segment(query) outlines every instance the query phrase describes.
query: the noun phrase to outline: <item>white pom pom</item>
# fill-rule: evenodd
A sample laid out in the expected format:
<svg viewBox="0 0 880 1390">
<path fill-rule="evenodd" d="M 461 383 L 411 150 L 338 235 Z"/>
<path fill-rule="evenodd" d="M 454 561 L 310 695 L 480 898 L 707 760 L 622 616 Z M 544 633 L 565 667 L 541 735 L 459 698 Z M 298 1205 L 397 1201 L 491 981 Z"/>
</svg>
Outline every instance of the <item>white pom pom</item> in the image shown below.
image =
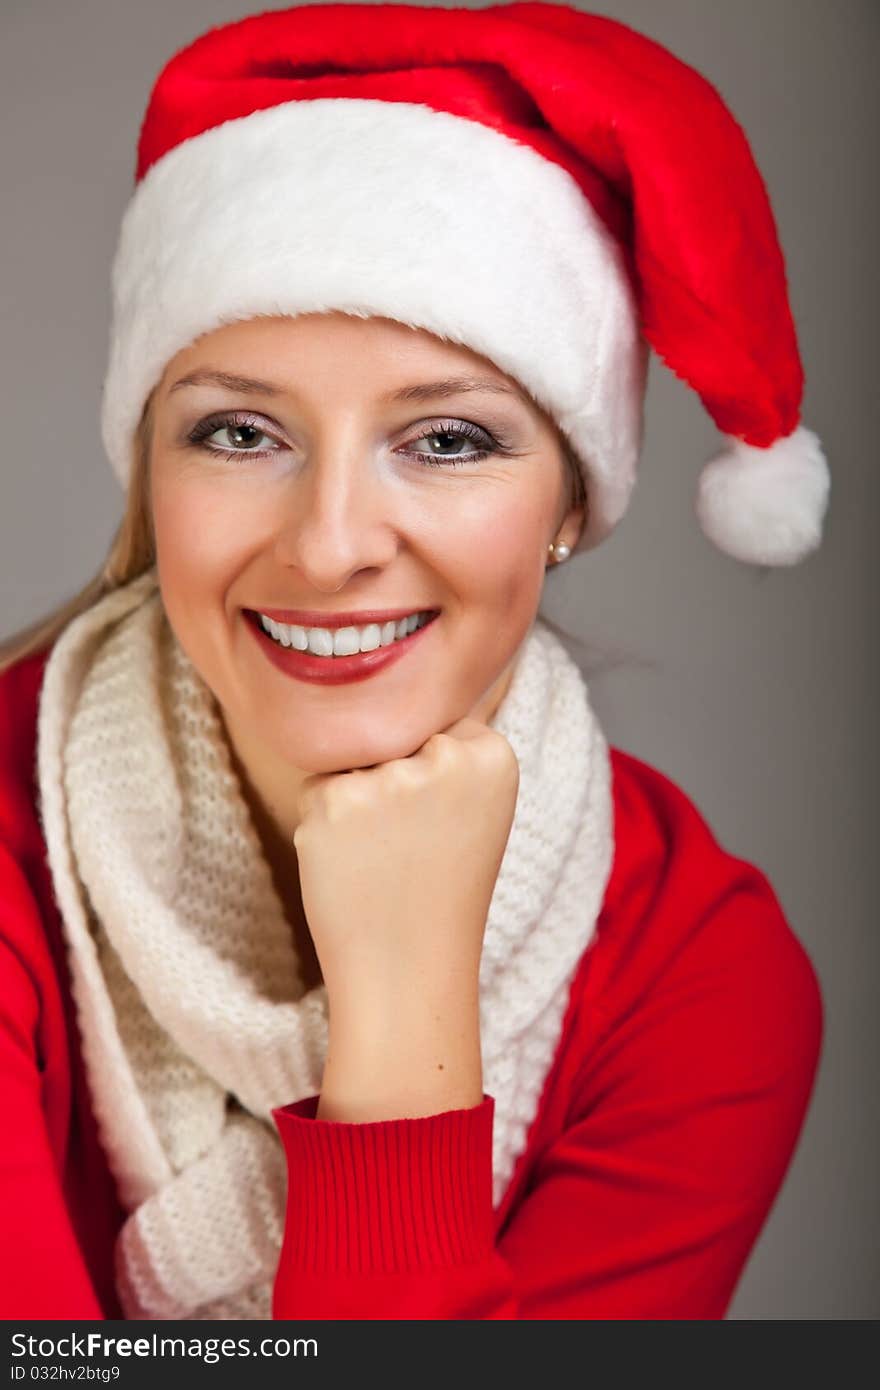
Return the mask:
<svg viewBox="0 0 880 1390">
<path fill-rule="evenodd" d="M 760 565 L 788 565 L 796 563 L 819 547 L 830 490 L 830 472 L 817 434 L 800 425 L 789 436 L 779 439 L 768 448 L 753 447 L 732 436 L 726 436 L 729 447 L 707 462 L 701 471 L 694 508 L 704 534 L 722 551 L 743 562 Z"/>
</svg>

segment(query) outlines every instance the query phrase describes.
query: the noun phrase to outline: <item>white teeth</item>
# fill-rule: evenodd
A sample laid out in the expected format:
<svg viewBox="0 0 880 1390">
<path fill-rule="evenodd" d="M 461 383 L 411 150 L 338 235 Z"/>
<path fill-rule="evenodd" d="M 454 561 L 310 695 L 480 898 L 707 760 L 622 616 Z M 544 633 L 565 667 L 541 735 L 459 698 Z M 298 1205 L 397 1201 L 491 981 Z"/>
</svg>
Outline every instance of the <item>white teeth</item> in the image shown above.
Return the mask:
<svg viewBox="0 0 880 1390">
<path fill-rule="evenodd" d="M 360 649 L 359 644 L 359 635 L 357 629 L 353 627 L 349 627 L 336 630 L 332 646 L 333 654 L 337 656 L 356 654 Z"/>
<path fill-rule="evenodd" d="M 281 645 L 325 657 L 350 655 L 360 652 L 368 652 L 387 645 L 408 635 L 427 621 L 427 614 L 414 613 L 398 621 L 390 620 L 383 625 L 369 624 L 361 628 L 351 626 L 339 629 L 311 628 L 282 624 L 259 613 L 261 626 Z"/>
<path fill-rule="evenodd" d="M 360 643 L 360 651 L 365 652 L 377 649 L 380 644 L 380 627 L 376 624 L 368 624 L 362 631 Z"/>
<path fill-rule="evenodd" d="M 330 656 L 333 652 L 333 636 L 329 630 L 321 628 L 310 628 L 308 632 L 308 649 L 311 653 L 322 656 Z"/>
</svg>

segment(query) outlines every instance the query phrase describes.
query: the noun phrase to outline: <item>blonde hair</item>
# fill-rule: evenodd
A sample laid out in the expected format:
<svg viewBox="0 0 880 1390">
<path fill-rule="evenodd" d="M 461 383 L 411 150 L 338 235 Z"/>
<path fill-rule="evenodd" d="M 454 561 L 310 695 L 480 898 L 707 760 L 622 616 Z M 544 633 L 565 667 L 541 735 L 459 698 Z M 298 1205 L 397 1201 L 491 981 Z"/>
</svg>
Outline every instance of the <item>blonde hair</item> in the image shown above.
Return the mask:
<svg viewBox="0 0 880 1390">
<path fill-rule="evenodd" d="M 135 437 L 133 472 L 127 492 L 125 511 L 101 569 L 82 589 L 44 617 L 0 642 L 0 673 L 16 662 L 51 646 L 69 623 L 108 593 L 135 578 L 154 563 L 155 547 L 153 526 L 148 494 L 149 480 L 149 461 L 153 424 L 152 395 L 145 405 Z"/>
<path fill-rule="evenodd" d="M 155 536 L 149 498 L 149 464 L 153 426 L 153 398 L 151 394 L 144 408 L 135 436 L 133 468 L 127 494 L 125 511 L 101 569 L 82 589 L 44 617 L 0 642 L 0 673 L 16 662 L 51 646 L 70 622 L 114 589 L 132 581 L 155 562 Z M 582 474 L 566 441 L 562 440 L 563 451 L 571 481 L 571 507 L 586 505 Z"/>
</svg>

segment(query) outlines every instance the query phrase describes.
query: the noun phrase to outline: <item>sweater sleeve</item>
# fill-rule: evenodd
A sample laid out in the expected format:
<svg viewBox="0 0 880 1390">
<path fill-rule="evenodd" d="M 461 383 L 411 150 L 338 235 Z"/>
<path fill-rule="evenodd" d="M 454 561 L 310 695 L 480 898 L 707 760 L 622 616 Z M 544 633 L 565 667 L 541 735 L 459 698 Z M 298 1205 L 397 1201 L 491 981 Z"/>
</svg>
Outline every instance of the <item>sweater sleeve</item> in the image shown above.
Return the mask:
<svg viewBox="0 0 880 1390">
<path fill-rule="evenodd" d="M 807 1109 L 821 1048 L 823 1008 L 815 970 L 761 875 L 756 872 L 720 899 L 633 1008 L 591 1005 L 583 1025 L 592 1035 L 563 1129 L 537 1158 L 523 1194 L 494 1236 L 491 1203 L 492 1096 L 473 1108 L 430 1116 L 359 1124 L 316 1120 L 317 1096 L 272 1112 L 287 1154 L 288 1194 L 285 1235 L 275 1283 L 273 1317 L 293 1319 L 721 1319 L 791 1161 Z"/>
<path fill-rule="evenodd" d="M 42 1000 L 28 944 L 43 939 L 38 908 L 22 869 L 6 847 L 0 844 L 0 1101 L 2 1105 L 3 1139 L 0 1150 L 0 1312 L 2 1319 L 102 1319 L 104 1314 L 73 1229 L 52 1150 L 43 1104 L 44 1081 L 37 1038 Z"/>
</svg>

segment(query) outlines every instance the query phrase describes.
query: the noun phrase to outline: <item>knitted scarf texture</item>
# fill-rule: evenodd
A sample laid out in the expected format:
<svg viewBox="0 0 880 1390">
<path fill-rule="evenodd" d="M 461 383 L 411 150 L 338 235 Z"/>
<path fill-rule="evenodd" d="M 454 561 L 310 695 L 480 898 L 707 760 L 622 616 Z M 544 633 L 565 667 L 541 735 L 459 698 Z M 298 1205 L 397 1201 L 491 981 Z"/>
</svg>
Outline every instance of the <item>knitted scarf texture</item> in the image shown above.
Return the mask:
<svg viewBox="0 0 880 1390">
<path fill-rule="evenodd" d="M 169 627 L 154 567 L 107 595 L 67 625 L 48 656 L 40 697 L 37 764 L 40 812 L 55 895 L 63 923 L 84 1063 L 99 1134 L 126 1214 L 115 1248 L 115 1281 L 126 1319 L 271 1319 L 272 1289 L 282 1242 L 288 1173 L 270 1110 L 320 1092 L 329 1031 L 326 987 L 305 990 L 292 934 L 233 765 L 219 707 Z M 519 798 L 487 919 L 479 981 L 483 1085 L 494 1098 L 493 1199 L 497 1210 L 524 1145 L 556 1049 L 574 972 L 594 932 L 611 866 L 613 826 L 609 753 L 581 672 L 558 638 L 537 618 L 521 648 L 510 686 L 491 723 L 510 741 L 520 764 Z"/>
</svg>

